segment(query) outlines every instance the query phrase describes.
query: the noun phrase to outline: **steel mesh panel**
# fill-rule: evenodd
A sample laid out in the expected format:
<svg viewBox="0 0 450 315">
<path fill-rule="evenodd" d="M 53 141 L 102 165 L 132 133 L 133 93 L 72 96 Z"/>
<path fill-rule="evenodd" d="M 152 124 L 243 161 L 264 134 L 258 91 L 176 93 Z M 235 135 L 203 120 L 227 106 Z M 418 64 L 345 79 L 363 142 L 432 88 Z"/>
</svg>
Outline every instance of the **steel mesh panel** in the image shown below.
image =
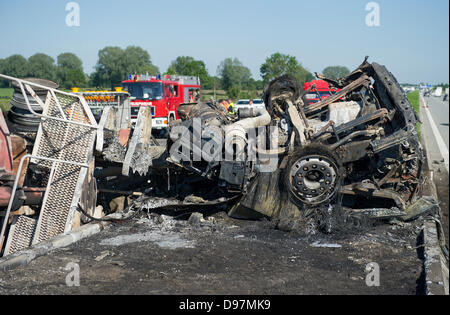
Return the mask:
<svg viewBox="0 0 450 315">
<path fill-rule="evenodd" d="M 11 254 L 26 248 L 30 246 L 32 242 L 33 237 L 37 224 L 37 220 L 22 215 L 11 225 L 7 243 L 5 249 L 5 255 Z"/>
<path fill-rule="evenodd" d="M 55 170 L 45 195 L 33 241 L 33 243 L 38 243 L 65 232 L 67 226 L 72 224 L 68 221 L 72 218 L 73 205 L 77 203 L 79 196 L 77 192 L 78 183 L 83 180 L 80 175 L 82 167 L 64 163 L 54 163 Z M 47 119 L 41 123 L 39 140 L 36 144 L 35 153 L 39 156 L 80 163 L 87 163 L 92 150 L 95 134 L 95 130 L 89 127 L 76 125 L 60 121 Z M 63 114 L 58 107 L 56 101 L 52 98 L 47 109 L 47 115 L 60 118 L 64 116 L 67 120 L 88 123 L 89 120 L 81 104 L 77 98 L 57 95 Z M 35 161 L 41 166 L 51 169 L 53 161 Z"/>
<path fill-rule="evenodd" d="M 47 200 L 44 206 L 42 207 L 39 222 L 39 227 L 33 241 L 35 243 L 47 240 L 57 235 L 65 232 L 66 223 L 70 213 L 70 209 L 75 191 L 76 186 L 81 168 L 77 166 L 65 164 L 59 164 L 57 167 L 52 180 L 50 188 L 46 196 Z"/>
<path fill-rule="evenodd" d="M 38 146 L 34 153 L 39 156 L 65 160 L 82 163 L 86 162 L 87 157 L 87 153 L 90 149 L 89 143 L 92 141 L 93 132 L 91 128 L 71 124 L 55 120 L 45 119 L 41 124 L 39 142 L 35 144 Z M 87 117 L 79 101 L 68 103 L 71 99 L 67 97 L 62 98 L 58 97 L 66 119 L 79 122 L 87 123 Z M 59 118 L 63 117 L 53 97 L 48 108 L 48 115 Z M 51 167 L 52 161 L 35 161 L 41 166 Z"/>
<path fill-rule="evenodd" d="M 91 112 L 82 98 L 72 95 L 67 95 L 49 88 L 43 109 L 43 114 L 36 137 L 32 155 L 37 158 L 32 158 L 31 163 L 36 166 L 33 180 L 38 180 L 40 187 L 47 187 L 38 218 L 23 216 L 16 217 L 11 225 L 5 249 L 5 256 L 24 249 L 35 243 L 42 242 L 71 229 L 73 214 L 80 197 L 82 185 L 87 173 L 83 167 L 62 162 L 45 161 L 39 158 L 50 158 L 63 161 L 87 164 L 91 157 L 95 138 L 96 124 Z M 24 86 L 30 90 L 30 94 L 34 94 L 31 86 Z M 85 125 L 75 125 L 67 121 L 80 123 Z M 62 119 L 66 121 L 59 121 L 51 118 Z"/>
</svg>

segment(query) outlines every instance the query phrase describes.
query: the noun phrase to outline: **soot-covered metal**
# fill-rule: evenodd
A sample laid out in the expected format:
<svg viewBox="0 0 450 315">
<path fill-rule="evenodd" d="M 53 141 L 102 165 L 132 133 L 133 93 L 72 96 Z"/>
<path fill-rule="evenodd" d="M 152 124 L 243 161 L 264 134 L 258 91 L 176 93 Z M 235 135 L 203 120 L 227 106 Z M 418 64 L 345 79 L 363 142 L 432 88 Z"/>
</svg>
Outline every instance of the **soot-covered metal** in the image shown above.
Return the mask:
<svg viewBox="0 0 450 315">
<path fill-rule="evenodd" d="M 314 216 L 324 230 L 330 231 L 330 217 L 338 217 L 344 221 L 391 218 L 411 220 L 426 212 L 434 211 L 439 206 L 430 198 L 422 196 L 423 172 L 423 154 L 416 129 L 418 118 L 396 79 L 383 65 L 367 62 L 367 56 L 363 63 L 345 78 L 333 80 L 316 73 L 317 77 L 328 82 L 335 92 L 325 99 L 309 104 L 304 97 L 306 93 L 295 79 L 287 75 L 275 79 L 265 88 L 263 98 L 267 109 L 242 112 L 241 117 L 235 117 L 222 110 L 214 101 L 194 105 L 180 106 L 178 113 L 181 118 L 172 124 L 165 152 L 152 162 L 148 175 L 151 179 L 147 193 L 138 200 L 141 202 L 156 197 L 169 197 L 179 199 L 178 207 L 196 204 L 229 204 L 229 216 L 240 218 L 268 217 L 279 221 L 294 220 Z M 193 203 L 191 196 L 196 196 L 201 202 Z M 191 201 L 182 203 L 187 198 Z"/>
</svg>

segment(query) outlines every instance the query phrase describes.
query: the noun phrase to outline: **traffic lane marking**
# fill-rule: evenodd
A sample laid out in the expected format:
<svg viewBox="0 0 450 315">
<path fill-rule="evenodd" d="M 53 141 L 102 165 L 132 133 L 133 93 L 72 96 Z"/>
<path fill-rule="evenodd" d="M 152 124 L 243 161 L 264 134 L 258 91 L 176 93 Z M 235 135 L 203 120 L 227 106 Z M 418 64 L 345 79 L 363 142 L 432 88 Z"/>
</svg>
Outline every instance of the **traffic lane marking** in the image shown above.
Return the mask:
<svg viewBox="0 0 450 315">
<path fill-rule="evenodd" d="M 435 122 L 428 108 L 428 106 L 425 100 L 421 94 L 420 96 L 425 106 L 423 107 L 428 119 L 431 128 L 437 143 L 440 153 L 444 160 L 444 164 L 447 171 L 448 173 L 449 169 L 449 151 Z"/>
</svg>

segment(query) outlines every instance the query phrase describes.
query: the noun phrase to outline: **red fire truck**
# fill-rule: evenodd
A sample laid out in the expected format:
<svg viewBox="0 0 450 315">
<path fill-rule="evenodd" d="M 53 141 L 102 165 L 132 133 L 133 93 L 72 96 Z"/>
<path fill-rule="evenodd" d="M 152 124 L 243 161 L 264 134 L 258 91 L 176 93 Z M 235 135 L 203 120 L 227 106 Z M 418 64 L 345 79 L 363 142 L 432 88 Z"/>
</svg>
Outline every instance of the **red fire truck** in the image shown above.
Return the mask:
<svg viewBox="0 0 450 315">
<path fill-rule="evenodd" d="M 200 78 L 192 76 L 166 75 L 159 76 L 139 75 L 129 75 L 127 80 L 121 82 L 123 87 L 130 95 L 131 115 L 132 120 L 136 120 L 140 106 L 151 106 L 153 115 L 152 126 L 155 129 L 160 129 L 167 128 L 171 120 L 178 119 L 177 110 L 180 104 L 195 103 L 199 101 L 200 97 Z"/>
<path fill-rule="evenodd" d="M 305 95 L 306 99 L 308 102 L 308 104 L 312 104 L 325 99 L 331 95 L 331 94 L 335 94 L 338 90 L 339 89 L 330 89 L 329 85 L 326 81 L 322 80 L 312 80 L 312 81 L 304 83 L 304 88 L 305 92 L 309 88 L 314 84 L 315 84 L 316 88 L 311 88 L 307 94 Z"/>
</svg>

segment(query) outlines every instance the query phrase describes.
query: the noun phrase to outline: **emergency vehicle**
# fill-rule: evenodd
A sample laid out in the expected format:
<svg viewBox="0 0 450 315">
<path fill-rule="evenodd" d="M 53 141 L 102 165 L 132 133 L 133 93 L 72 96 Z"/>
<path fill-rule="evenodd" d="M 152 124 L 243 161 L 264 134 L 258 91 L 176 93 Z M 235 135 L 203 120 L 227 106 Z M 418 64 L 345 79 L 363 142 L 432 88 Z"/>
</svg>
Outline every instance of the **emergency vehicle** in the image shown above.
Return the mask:
<svg viewBox="0 0 450 315">
<path fill-rule="evenodd" d="M 200 99 L 200 78 L 193 76 L 167 75 L 150 76 L 148 75 L 128 75 L 128 79 L 122 82 L 122 88 L 130 94 L 131 115 L 132 121 L 136 120 L 140 106 L 150 106 L 153 117 L 152 122 L 152 128 L 157 129 L 162 129 L 167 128 L 171 120 L 175 120 L 179 118 L 177 112 L 179 105 L 182 104 L 197 103 Z"/>
<path fill-rule="evenodd" d="M 314 84 L 316 85 L 316 88 L 311 88 L 309 92 L 305 95 L 308 105 L 313 104 L 320 101 L 325 99 L 331 95 L 331 94 L 335 94 L 335 93 L 340 90 L 336 89 L 330 89 L 329 85 L 326 81 L 322 80 L 312 80 L 312 81 L 304 83 L 304 88 L 305 92 L 309 88 Z"/>
<path fill-rule="evenodd" d="M 128 93 L 122 91 L 122 88 L 120 87 L 115 88 L 115 91 L 109 91 L 105 90 L 101 91 L 88 91 L 80 92 L 79 88 L 75 87 L 71 89 L 73 93 L 82 95 L 90 108 L 92 113 L 97 121 L 99 122 L 104 108 L 108 106 L 117 108 L 123 107 L 125 101 L 128 97 Z"/>
</svg>

